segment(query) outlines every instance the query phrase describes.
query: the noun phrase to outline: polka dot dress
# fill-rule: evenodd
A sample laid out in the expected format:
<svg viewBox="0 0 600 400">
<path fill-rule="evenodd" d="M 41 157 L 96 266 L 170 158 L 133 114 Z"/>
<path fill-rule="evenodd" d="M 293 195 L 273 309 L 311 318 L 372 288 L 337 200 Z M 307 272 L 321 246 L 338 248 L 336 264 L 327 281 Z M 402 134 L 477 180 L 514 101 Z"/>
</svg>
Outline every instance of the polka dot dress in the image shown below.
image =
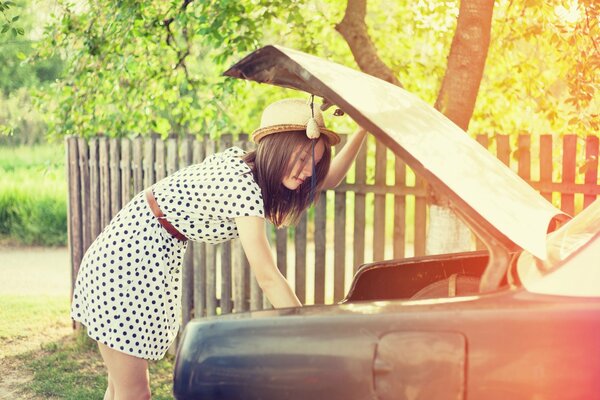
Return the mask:
<svg viewBox="0 0 600 400">
<path fill-rule="evenodd" d="M 154 360 L 161 359 L 173 341 L 178 331 L 181 312 L 181 271 L 183 258 L 187 243 L 172 237 L 159 223 L 150 210 L 143 191 L 134 197 L 113 219 L 91 245 L 83 257 L 74 291 L 71 312 L 71 317 L 85 326 L 90 337 L 112 348 L 137 357 Z M 265 216 L 260 188 L 254 180 L 249 166 L 239 157 L 246 153 L 240 148 L 233 147 L 209 157 L 200 164 L 191 165 L 156 183 L 153 190 L 157 203 L 167 219 L 180 232 L 191 240 L 216 244 L 238 237 L 234 218 L 241 216 Z"/>
</svg>

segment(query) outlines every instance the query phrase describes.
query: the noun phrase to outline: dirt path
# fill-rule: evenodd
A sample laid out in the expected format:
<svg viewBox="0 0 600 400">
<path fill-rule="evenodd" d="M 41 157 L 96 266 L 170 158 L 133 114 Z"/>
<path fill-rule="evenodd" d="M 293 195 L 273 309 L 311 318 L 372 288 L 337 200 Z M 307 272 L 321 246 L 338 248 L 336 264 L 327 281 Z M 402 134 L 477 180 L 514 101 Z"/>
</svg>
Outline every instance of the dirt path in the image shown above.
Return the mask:
<svg viewBox="0 0 600 400">
<path fill-rule="evenodd" d="M 70 293 L 70 272 L 67 248 L 11 247 L 0 245 L 0 296 L 36 296 L 40 295 L 69 297 Z M 3 340 L 0 352 L 0 400 L 42 400 L 42 398 L 23 391 L 23 387 L 32 380 L 31 374 L 24 366 L 24 360 L 17 356 L 28 352 L 40 350 L 43 344 L 56 341 L 72 333 L 69 323 L 64 321 L 41 331 L 31 335 Z"/>
<path fill-rule="evenodd" d="M 0 295 L 70 295 L 70 278 L 69 259 L 67 249 L 63 247 L 54 248 L 34 247 L 9 247 L 0 245 Z"/>
</svg>

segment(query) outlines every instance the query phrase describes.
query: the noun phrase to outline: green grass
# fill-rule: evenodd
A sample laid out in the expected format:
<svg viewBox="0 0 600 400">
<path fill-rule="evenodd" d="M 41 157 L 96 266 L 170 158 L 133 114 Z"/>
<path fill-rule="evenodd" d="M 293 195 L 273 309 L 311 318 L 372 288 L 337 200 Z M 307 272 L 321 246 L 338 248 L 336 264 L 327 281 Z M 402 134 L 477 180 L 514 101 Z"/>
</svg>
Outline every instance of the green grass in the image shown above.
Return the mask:
<svg viewBox="0 0 600 400">
<path fill-rule="evenodd" d="M 81 333 L 66 340 L 49 344 L 43 347 L 42 355 L 30 361 L 25 361 L 24 366 L 33 372 L 33 381 L 28 385 L 28 389 L 43 397 L 57 397 L 63 399 L 80 400 L 99 399 L 103 397 L 107 384 L 105 369 L 95 343 Z M 172 383 L 173 357 L 167 356 L 161 361 L 149 363 L 152 397 L 157 400 L 173 399 L 172 394 Z M 23 354 L 22 358 L 26 360 L 32 356 Z"/>
<path fill-rule="evenodd" d="M 0 147 L 0 237 L 11 239 L 15 242 L 28 245 L 66 245 L 67 239 L 67 186 L 64 168 L 64 150 L 62 144 L 25 147 Z"/>
<path fill-rule="evenodd" d="M 0 170 L 8 172 L 19 170 L 52 171 L 60 170 L 64 169 L 65 159 L 64 143 L 57 143 L 55 144 L 50 144 L 30 146 L 19 146 L 15 147 L 9 146 L 0 146 Z"/>
<path fill-rule="evenodd" d="M 0 297 L 0 345 L 4 341 L 12 341 L 22 339 L 26 339 L 31 336 L 39 334 L 49 329 L 67 325 L 70 323 L 69 312 L 69 298 L 62 296 L 28 296 L 4 295 Z"/>
<path fill-rule="evenodd" d="M 33 379 L 19 388 L 26 399 L 33 393 L 41 398 L 80 399 L 102 399 L 106 386 L 106 371 L 95 342 L 86 336 L 83 329 L 76 333 L 70 334 L 69 299 L 61 296 L 29 296 L 1 295 L 0 300 L 0 359 L 23 373 L 32 375 Z M 163 400 L 172 399 L 173 356 L 167 355 L 162 361 L 149 363 L 153 399 Z M 66 333 L 62 340 L 48 342 L 47 337 L 51 331 Z"/>
</svg>

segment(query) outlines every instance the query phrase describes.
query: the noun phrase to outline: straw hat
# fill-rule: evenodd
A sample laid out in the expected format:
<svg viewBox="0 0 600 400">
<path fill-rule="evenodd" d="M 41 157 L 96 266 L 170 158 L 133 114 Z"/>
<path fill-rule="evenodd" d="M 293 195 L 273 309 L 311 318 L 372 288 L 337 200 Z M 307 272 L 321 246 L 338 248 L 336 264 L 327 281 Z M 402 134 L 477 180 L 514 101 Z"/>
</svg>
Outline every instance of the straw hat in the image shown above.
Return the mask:
<svg viewBox="0 0 600 400">
<path fill-rule="evenodd" d="M 260 127 L 253 132 L 251 136 L 253 141 L 257 143 L 265 136 L 276 133 L 294 131 L 306 131 L 308 138 L 319 138 L 321 134 L 325 136 L 331 146 L 340 142 L 339 136 L 334 132 L 325 128 L 322 112 L 319 107 L 302 99 L 285 99 L 273 103 L 266 107 L 262 115 Z"/>
</svg>

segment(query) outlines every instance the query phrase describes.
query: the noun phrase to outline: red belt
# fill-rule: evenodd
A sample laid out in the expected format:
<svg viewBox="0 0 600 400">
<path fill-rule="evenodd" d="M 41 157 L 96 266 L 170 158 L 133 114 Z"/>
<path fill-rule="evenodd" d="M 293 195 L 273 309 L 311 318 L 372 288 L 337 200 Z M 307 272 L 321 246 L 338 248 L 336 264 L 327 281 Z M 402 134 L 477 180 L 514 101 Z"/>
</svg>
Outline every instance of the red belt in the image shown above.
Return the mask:
<svg viewBox="0 0 600 400">
<path fill-rule="evenodd" d="M 167 232 L 177 239 L 181 241 L 188 241 L 187 237 L 178 231 L 166 218 L 160 209 L 151 189 L 147 189 L 145 193 L 147 202 L 152 212 L 159 222 Z"/>
</svg>

